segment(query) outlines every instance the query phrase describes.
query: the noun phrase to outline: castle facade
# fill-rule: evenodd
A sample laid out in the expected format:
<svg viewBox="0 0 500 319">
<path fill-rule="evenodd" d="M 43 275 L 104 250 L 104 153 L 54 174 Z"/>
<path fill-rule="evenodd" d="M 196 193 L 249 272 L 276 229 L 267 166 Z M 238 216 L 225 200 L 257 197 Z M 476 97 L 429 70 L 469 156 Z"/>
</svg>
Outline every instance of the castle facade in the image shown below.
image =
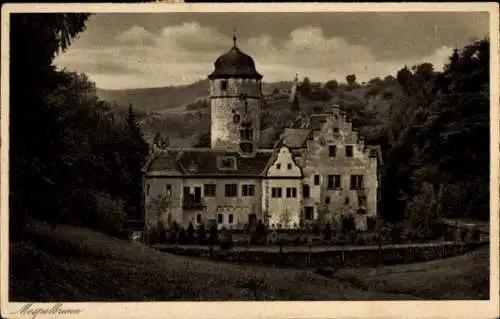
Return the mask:
<svg viewBox="0 0 500 319">
<path fill-rule="evenodd" d="M 358 229 L 363 230 L 367 227 L 366 218 L 377 216 L 377 204 L 379 200 L 379 168 L 381 164 L 380 147 L 365 145 L 363 138 L 338 106 L 330 106 L 328 111 L 310 116 L 296 128 L 286 128 L 272 148 L 260 148 L 260 113 L 263 102 L 261 81 L 263 77 L 256 69 L 254 60 L 239 49 L 235 37 L 233 47 L 215 61 L 214 70 L 208 77 L 210 85 L 211 127 L 211 148 L 201 148 L 165 149 L 153 155 L 147 167 L 144 178 L 145 214 L 146 225 L 155 225 L 160 219 L 167 227 L 174 221 L 183 226 L 215 223 L 220 227 L 240 229 L 261 221 L 271 228 L 296 228 L 301 225 L 317 221 L 327 222 L 347 214 L 353 216 Z"/>
</svg>

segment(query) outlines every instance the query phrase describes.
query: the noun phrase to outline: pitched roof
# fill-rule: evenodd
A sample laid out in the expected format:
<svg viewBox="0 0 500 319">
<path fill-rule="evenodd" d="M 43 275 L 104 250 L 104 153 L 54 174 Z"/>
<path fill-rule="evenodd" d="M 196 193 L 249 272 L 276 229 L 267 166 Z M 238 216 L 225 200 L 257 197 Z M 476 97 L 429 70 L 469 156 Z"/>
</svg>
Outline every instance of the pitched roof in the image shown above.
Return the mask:
<svg viewBox="0 0 500 319">
<path fill-rule="evenodd" d="M 301 129 L 291 128 L 287 128 L 284 130 L 283 137 L 283 145 L 284 145 L 290 148 L 302 148 L 309 135 L 311 131 L 310 129 Z"/>
<path fill-rule="evenodd" d="M 164 154 L 159 154 L 152 158 L 150 162 L 147 170 L 150 171 L 169 171 L 173 170 L 182 172 L 182 168 L 179 165 L 175 158 L 171 154 L 167 153 L 162 153 Z"/>
<path fill-rule="evenodd" d="M 150 166 L 149 171 L 161 171 L 173 165 L 172 158 L 176 165 L 181 169 L 185 176 L 253 176 L 258 177 L 263 173 L 267 164 L 275 151 L 266 149 L 258 150 L 254 157 L 246 157 L 242 156 L 237 152 L 229 152 L 221 150 L 206 148 L 192 148 L 188 149 L 169 149 L 166 154 L 162 155 L 153 161 Z M 227 160 L 230 165 L 226 166 L 222 163 Z"/>
<path fill-rule="evenodd" d="M 309 119 L 309 123 L 308 128 L 312 129 L 313 130 L 321 130 L 324 123 L 326 122 L 327 116 L 326 114 L 313 114 L 315 115 L 311 115 Z"/>
</svg>

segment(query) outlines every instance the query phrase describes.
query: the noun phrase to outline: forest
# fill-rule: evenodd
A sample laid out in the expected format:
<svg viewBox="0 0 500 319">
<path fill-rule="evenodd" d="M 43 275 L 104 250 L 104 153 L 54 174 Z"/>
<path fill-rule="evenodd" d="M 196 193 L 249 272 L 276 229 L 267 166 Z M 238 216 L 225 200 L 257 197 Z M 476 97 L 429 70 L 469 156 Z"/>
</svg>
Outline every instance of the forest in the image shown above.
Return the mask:
<svg viewBox="0 0 500 319">
<path fill-rule="evenodd" d="M 124 229 L 128 219 L 142 218 L 142 170 L 149 156 L 149 146 L 145 139 L 135 111 L 140 106 L 126 105 L 117 106 L 98 98 L 97 88 L 85 75 L 55 68 L 53 61 L 56 55 L 68 48 L 75 37 L 84 30 L 89 14 L 11 14 L 10 47 L 10 228 L 11 241 L 21 237 L 27 217 L 49 222 L 54 228 L 60 223 L 81 225 L 119 236 Z M 489 220 L 490 129 L 489 124 L 489 39 L 481 39 L 454 51 L 443 71 L 437 71 L 433 65 L 426 63 L 409 67 L 403 66 L 396 75 L 359 84 L 354 74 L 347 77 L 347 85 L 332 79 L 319 87 L 305 79 L 301 82 L 300 91 L 304 97 L 315 101 L 344 103 L 334 98 L 340 90 L 346 94 L 362 87 L 366 93 L 365 99 L 381 94 L 389 108 L 383 118 L 375 116 L 378 111 L 355 103 L 344 106 L 358 124 L 370 135 L 368 141 L 382 146 L 384 161 L 382 176 L 382 192 L 381 215 L 389 223 L 402 223 L 423 234 L 430 231 L 435 221 L 442 217 L 462 217 Z M 383 87 L 396 88 L 387 92 Z"/>
</svg>

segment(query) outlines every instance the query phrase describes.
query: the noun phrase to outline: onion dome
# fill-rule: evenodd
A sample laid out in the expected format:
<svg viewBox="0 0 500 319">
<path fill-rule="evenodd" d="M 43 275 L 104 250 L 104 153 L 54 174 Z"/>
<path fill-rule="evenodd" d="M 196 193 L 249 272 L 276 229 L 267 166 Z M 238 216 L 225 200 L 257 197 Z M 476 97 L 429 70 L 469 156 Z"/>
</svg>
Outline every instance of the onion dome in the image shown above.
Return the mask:
<svg viewBox="0 0 500 319">
<path fill-rule="evenodd" d="M 215 70 L 207 77 L 210 79 L 233 78 L 256 79 L 261 79 L 262 75 L 257 72 L 253 58 L 241 51 L 236 44 L 236 36 L 233 36 L 233 47 L 226 53 L 217 58 L 214 64 Z"/>
</svg>

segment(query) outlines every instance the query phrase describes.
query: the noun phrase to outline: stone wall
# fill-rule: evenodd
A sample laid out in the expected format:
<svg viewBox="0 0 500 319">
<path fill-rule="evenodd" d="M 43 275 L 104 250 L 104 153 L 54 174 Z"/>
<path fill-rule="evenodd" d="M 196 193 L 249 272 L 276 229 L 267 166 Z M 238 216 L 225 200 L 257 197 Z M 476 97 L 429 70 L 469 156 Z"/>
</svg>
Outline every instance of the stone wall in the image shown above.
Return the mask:
<svg viewBox="0 0 500 319">
<path fill-rule="evenodd" d="M 260 117 L 261 95 L 260 91 L 261 85 L 260 80 L 238 79 L 219 79 L 211 81 L 210 85 L 211 107 L 211 148 L 238 149 L 240 137 L 241 122 L 245 116 L 245 102 L 239 99 L 241 94 L 246 94 L 247 98 L 247 116 L 252 120 L 253 138 L 258 143 L 260 132 Z M 224 90 L 221 86 L 225 80 L 228 87 Z M 234 118 L 239 116 L 239 120 L 236 124 Z"/>
<path fill-rule="evenodd" d="M 356 216 L 357 228 L 361 230 L 366 229 L 366 216 L 377 216 L 377 192 L 378 186 L 377 161 L 376 157 L 370 157 L 369 150 L 365 148 L 364 141 L 356 130 L 352 131 L 352 123 L 346 121 L 345 116 L 335 107 L 332 114 L 325 115 L 325 122 L 319 130 L 314 131 L 312 140 L 307 140 L 307 147 L 302 152 L 299 162 L 304 175 L 304 183 L 310 186 L 310 199 L 304 199 L 303 205 L 308 206 L 314 203 L 316 215 L 320 212 L 322 205 L 326 206 L 327 216 L 322 216 L 326 219 L 332 219 L 334 215 L 349 214 L 355 214 L 362 205 L 365 209 L 364 216 Z M 351 189 L 351 175 L 362 175 L 364 187 L 362 191 Z M 328 175 L 340 175 L 340 187 L 328 188 Z M 352 156 L 347 156 L 346 146 L 352 146 Z M 335 155 L 331 156 L 329 147 L 335 147 Z M 315 185 L 315 175 L 319 176 L 319 184 Z M 359 201 L 362 197 L 366 198 L 363 206 Z"/>
</svg>

